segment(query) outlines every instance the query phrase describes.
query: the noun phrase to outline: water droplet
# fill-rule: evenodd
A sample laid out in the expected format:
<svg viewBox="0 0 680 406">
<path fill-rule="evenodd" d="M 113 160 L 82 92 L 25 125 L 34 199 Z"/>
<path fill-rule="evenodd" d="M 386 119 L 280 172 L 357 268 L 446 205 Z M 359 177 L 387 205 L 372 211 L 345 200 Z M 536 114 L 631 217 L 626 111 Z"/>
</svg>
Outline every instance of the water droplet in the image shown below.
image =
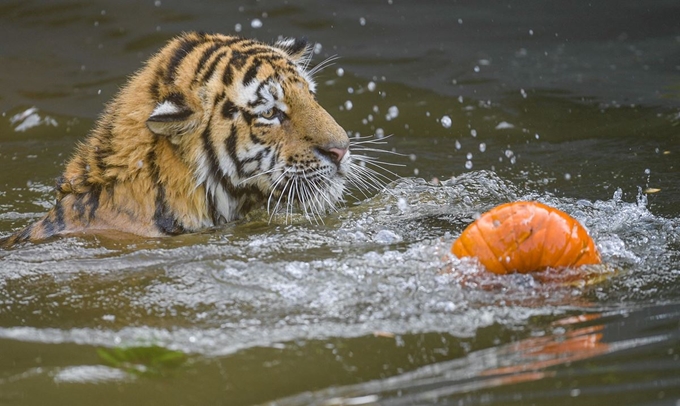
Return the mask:
<svg viewBox="0 0 680 406">
<path fill-rule="evenodd" d="M 235 32 L 241 32 L 242 29 L 242 25 L 240 23 L 236 23 L 234 28 Z"/>
<path fill-rule="evenodd" d="M 473 165 L 473 163 L 469 160 L 465 162 L 465 168 L 469 170 L 472 169 Z"/>
<path fill-rule="evenodd" d="M 515 127 L 514 125 L 505 121 L 502 121 L 494 128 L 498 130 L 503 129 L 511 129 Z"/>
<path fill-rule="evenodd" d="M 342 77 L 344 74 L 344 69 L 342 68 L 337 68 L 336 72 L 337 76 Z"/>
<path fill-rule="evenodd" d="M 365 26 L 366 24 L 366 19 L 364 17 L 360 17 L 359 22 L 361 26 Z"/>
<path fill-rule="evenodd" d="M 479 151 L 481 152 L 485 152 L 486 148 L 486 144 L 484 143 L 480 143 L 479 146 Z"/>
<path fill-rule="evenodd" d="M 377 128 L 375 131 L 375 136 L 378 138 L 383 138 L 384 136 L 384 130 L 381 128 Z"/>
<path fill-rule="evenodd" d="M 368 90 L 372 92 L 375 91 L 376 87 L 376 84 L 372 81 L 370 81 L 367 85 Z"/>
<path fill-rule="evenodd" d="M 263 24 L 261 20 L 257 18 L 256 18 L 251 21 L 251 27 L 256 29 L 261 28 Z"/>
<path fill-rule="evenodd" d="M 531 28 L 529 31 L 529 35 L 532 36 L 533 36 L 534 32 Z"/>
<path fill-rule="evenodd" d="M 344 102 L 344 105 L 345 109 L 349 111 L 350 110 L 353 108 L 353 104 L 352 101 L 348 100 Z"/>
<path fill-rule="evenodd" d="M 461 143 L 457 140 L 455 142 L 455 148 L 458 150 L 460 150 L 462 147 Z"/>
<path fill-rule="evenodd" d="M 477 131 L 475 129 L 471 129 L 470 132 L 470 133 L 472 137 L 476 137 L 477 135 Z"/>
<path fill-rule="evenodd" d="M 407 201 L 403 198 L 399 198 L 397 203 L 397 207 L 403 212 L 407 211 L 409 206 Z"/>
<path fill-rule="evenodd" d="M 396 106 L 392 106 L 388 108 L 388 112 L 386 116 L 387 119 L 390 120 L 395 118 L 398 117 L 399 113 L 399 111 L 397 107 Z"/>
<path fill-rule="evenodd" d="M 450 117 L 446 115 L 439 120 L 444 128 L 450 128 L 452 124 L 452 121 Z"/>
</svg>

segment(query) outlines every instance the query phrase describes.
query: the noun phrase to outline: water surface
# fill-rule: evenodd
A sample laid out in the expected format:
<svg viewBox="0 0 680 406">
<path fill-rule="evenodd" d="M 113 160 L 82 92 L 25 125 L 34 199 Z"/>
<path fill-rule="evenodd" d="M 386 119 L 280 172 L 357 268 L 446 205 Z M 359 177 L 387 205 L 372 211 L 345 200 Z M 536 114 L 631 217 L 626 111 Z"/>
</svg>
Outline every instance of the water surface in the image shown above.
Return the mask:
<svg viewBox="0 0 680 406">
<path fill-rule="evenodd" d="M 187 2 L 165 0 L 145 2 L 9 1 L 0 6 L 0 63 L 0 237 L 40 217 L 53 204 L 52 186 L 76 143 L 85 136 L 106 101 L 135 69 L 170 37 L 184 30 L 216 31 L 273 40 L 280 36 L 305 36 L 317 44 L 316 62 L 335 54 L 341 58 L 318 76 L 320 101 L 354 137 L 390 135 L 380 147 L 402 155 L 379 154 L 396 174 L 382 192 L 356 196 L 317 225 L 301 217 L 269 219 L 265 212 L 255 212 L 244 221 L 198 234 L 159 239 L 65 238 L 0 253 L 0 403 L 15 404 L 225 404 L 571 404 L 575 403 L 674 404 L 680 399 L 680 204 L 680 53 L 680 7 L 674 2 L 641 3 L 632 1 L 555 5 L 538 2 L 333 2 L 329 1 Z M 498 276 L 484 273 L 475 263 L 447 256 L 451 243 L 476 215 L 500 203 L 533 198 L 568 212 L 588 228 L 607 264 L 608 280 L 592 286 L 568 285 L 524 275 Z"/>
</svg>

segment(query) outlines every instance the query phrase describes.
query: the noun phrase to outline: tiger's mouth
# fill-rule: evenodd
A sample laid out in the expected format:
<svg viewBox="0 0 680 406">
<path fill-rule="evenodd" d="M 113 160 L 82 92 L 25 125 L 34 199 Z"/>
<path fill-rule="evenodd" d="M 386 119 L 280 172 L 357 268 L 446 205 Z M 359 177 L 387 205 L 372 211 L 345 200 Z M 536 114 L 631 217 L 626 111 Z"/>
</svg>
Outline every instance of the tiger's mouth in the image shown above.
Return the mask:
<svg viewBox="0 0 680 406">
<path fill-rule="evenodd" d="M 323 222 L 322 216 L 330 211 L 337 211 L 338 204 L 342 202 L 346 184 L 346 175 L 349 169 L 347 162 L 338 162 L 337 164 L 327 163 L 315 169 L 301 168 L 293 166 L 287 166 L 276 175 L 271 177 L 270 189 L 267 194 L 266 209 L 272 219 L 275 214 L 285 214 L 286 218 L 296 212 L 302 214 L 312 222 Z"/>
</svg>

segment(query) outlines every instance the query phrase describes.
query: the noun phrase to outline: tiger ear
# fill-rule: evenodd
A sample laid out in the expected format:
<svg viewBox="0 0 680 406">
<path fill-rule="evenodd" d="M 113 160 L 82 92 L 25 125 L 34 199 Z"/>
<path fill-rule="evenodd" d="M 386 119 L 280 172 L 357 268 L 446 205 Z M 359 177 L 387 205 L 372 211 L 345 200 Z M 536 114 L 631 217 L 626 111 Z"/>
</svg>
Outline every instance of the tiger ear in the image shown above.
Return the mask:
<svg viewBox="0 0 680 406">
<path fill-rule="evenodd" d="M 287 53 L 295 62 L 299 62 L 303 60 L 308 56 L 311 49 L 308 45 L 308 41 L 306 37 L 299 38 L 285 38 L 278 40 L 274 45 Z"/>
<path fill-rule="evenodd" d="M 173 136 L 182 134 L 188 131 L 193 125 L 192 121 L 188 119 L 194 112 L 186 106 L 181 98 L 171 97 L 159 103 L 150 115 L 146 122 L 147 126 L 154 134 L 168 136 Z"/>
</svg>

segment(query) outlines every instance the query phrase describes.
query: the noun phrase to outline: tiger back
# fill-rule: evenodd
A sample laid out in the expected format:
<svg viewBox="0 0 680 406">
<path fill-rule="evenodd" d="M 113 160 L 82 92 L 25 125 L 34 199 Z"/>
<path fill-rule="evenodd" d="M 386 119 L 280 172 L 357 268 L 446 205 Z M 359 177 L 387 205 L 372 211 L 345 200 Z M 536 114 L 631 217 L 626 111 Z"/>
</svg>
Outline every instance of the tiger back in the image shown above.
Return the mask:
<svg viewBox="0 0 680 406">
<path fill-rule="evenodd" d="M 145 64 L 107 105 L 89 136 L 77 148 L 56 185 L 57 198 L 54 206 L 44 217 L 0 242 L 8 247 L 23 241 L 39 241 L 56 235 L 112 230 L 152 237 L 193 232 L 239 219 L 254 207 L 266 206 L 268 210 L 290 210 L 295 204 L 308 216 L 319 216 L 341 200 L 350 168 L 349 140 L 345 131 L 315 99 L 316 86 L 309 70 L 310 53 L 306 40 L 285 39 L 271 45 L 248 39 L 217 34 L 186 33 L 172 40 Z"/>
</svg>

